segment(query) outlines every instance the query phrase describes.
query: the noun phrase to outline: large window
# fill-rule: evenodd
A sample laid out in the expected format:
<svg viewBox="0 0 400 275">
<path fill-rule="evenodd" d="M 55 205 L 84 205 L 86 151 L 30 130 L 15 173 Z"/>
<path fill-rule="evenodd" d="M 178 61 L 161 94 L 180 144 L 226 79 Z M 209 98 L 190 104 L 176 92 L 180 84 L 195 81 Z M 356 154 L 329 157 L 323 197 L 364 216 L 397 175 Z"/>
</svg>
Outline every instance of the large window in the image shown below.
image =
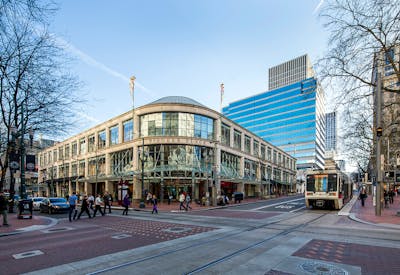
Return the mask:
<svg viewBox="0 0 400 275">
<path fill-rule="evenodd" d="M 119 133 L 118 132 L 118 125 L 115 126 L 110 128 L 109 132 L 110 138 L 110 145 L 113 145 L 118 144 Z"/>
<path fill-rule="evenodd" d="M 251 138 L 249 136 L 245 136 L 245 142 L 244 151 L 249 154 L 250 154 L 251 148 Z"/>
<path fill-rule="evenodd" d="M 261 144 L 261 159 L 264 160 L 266 159 L 266 148 L 264 144 Z"/>
<path fill-rule="evenodd" d="M 214 137 L 214 120 L 208 117 L 195 114 L 183 113 L 166 112 L 164 113 L 157 113 L 147 114 L 140 117 L 140 137 L 151 136 L 180 136 L 195 137 L 212 140 Z"/>
<path fill-rule="evenodd" d="M 234 133 L 234 148 L 239 149 L 237 150 L 241 150 L 241 139 L 242 133 L 239 131 L 235 130 Z"/>
<path fill-rule="evenodd" d="M 95 137 L 96 136 L 92 135 L 88 137 L 88 150 L 89 154 L 90 152 L 94 152 L 95 150 Z"/>
<path fill-rule="evenodd" d="M 228 125 L 224 124 L 222 124 L 221 127 L 221 140 L 222 144 L 229 146 L 230 146 L 230 127 Z"/>
<path fill-rule="evenodd" d="M 132 140 L 133 140 L 133 122 L 134 121 L 130 120 L 123 123 L 123 141 L 126 142 Z"/>
<path fill-rule="evenodd" d="M 98 135 L 98 148 L 101 149 L 106 147 L 106 133 L 104 129 L 103 131 L 99 132 Z"/>
<path fill-rule="evenodd" d="M 82 155 L 86 154 L 86 142 L 85 138 L 83 138 L 79 140 L 79 151 L 80 155 Z"/>
<path fill-rule="evenodd" d="M 72 157 L 73 157 L 77 156 L 78 152 L 77 147 L 77 142 L 73 142 L 72 145 L 72 153 L 71 151 Z"/>
<path fill-rule="evenodd" d="M 258 157 L 259 155 L 259 142 L 254 140 L 253 143 L 253 155 Z"/>
</svg>

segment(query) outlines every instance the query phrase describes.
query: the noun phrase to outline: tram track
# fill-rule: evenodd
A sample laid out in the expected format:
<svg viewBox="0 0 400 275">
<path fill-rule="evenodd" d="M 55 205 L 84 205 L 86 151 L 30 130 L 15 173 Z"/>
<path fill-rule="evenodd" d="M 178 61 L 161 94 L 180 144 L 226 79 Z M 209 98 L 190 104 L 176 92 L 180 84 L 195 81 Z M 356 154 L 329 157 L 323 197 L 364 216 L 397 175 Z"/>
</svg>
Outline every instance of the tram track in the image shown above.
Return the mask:
<svg viewBox="0 0 400 275">
<path fill-rule="evenodd" d="M 186 274 L 194 274 L 202 271 L 222 262 L 226 261 L 234 257 L 268 242 L 277 238 L 282 237 L 292 232 L 305 227 L 313 223 L 327 215 L 327 213 L 323 213 L 312 219 L 296 225 L 284 225 L 289 227 L 285 229 L 274 228 L 275 225 L 294 218 L 295 217 L 288 217 L 288 218 L 262 224 L 255 226 L 251 226 L 245 229 L 242 229 L 229 234 L 223 233 L 219 233 L 218 236 L 211 239 L 199 241 L 183 247 L 172 249 L 156 254 L 120 264 L 97 270 L 86 274 L 89 275 L 99 274 L 111 272 L 116 272 L 120 269 L 131 267 L 141 263 L 170 255 L 192 249 L 197 249 L 203 246 L 205 247 L 211 243 L 216 243 L 216 242 L 229 240 L 235 237 L 237 238 L 242 234 L 261 229 L 267 229 L 281 231 L 261 240 L 252 243 L 229 253 L 195 268 L 188 272 L 183 273 Z M 307 215 L 306 212 L 300 215 Z"/>
</svg>

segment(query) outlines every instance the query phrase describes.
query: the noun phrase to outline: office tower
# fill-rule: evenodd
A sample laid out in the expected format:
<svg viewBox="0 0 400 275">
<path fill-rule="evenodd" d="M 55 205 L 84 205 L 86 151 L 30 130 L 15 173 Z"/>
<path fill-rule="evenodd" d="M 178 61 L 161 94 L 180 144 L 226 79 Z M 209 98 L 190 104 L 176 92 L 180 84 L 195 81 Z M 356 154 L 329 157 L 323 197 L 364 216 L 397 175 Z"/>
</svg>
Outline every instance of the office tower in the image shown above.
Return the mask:
<svg viewBox="0 0 400 275">
<path fill-rule="evenodd" d="M 325 144 L 325 98 L 324 93 L 313 73 L 308 56 L 304 55 L 269 69 L 270 86 L 272 89 L 231 103 L 223 109 L 223 114 L 230 119 L 258 135 L 272 144 L 282 149 L 296 158 L 298 169 L 315 168 L 323 168 L 324 164 Z"/>
<path fill-rule="evenodd" d="M 337 119 L 336 112 L 329 112 L 331 113 L 326 113 L 326 118 L 325 116 L 326 124 L 326 140 L 325 138 L 326 150 L 327 152 L 330 151 L 336 152 L 337 148 Z"/>
</svg>

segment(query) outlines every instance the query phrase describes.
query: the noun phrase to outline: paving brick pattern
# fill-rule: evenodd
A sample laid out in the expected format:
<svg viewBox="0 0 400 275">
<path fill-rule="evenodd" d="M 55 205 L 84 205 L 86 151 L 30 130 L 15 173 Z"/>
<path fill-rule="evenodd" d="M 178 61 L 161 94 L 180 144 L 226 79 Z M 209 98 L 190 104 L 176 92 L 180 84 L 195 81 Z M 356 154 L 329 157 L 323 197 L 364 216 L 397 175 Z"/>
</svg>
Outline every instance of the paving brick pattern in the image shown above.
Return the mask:
<svg viewBox="0 0 400 275">
<path fill-rule="evenodd" d="M 375 246 L 331 241 L 317 240 L 312 240 L 293 254 L 291 255 L 300 257 L 336 263 L 358 266 L 360 266 L 363 274 L 400 274 L 400 264 L 398 259 L 400 259 L 400 249 Z"/>
<path fill-rule="evenodd" d="M 279 212 L 265 212 L 245 211 L 235 210 L 219 209 L 215 209 L 213 210 L 203 211 L 183 212 L 186 214 L 193 215 L 203 216 L 220 217 L 232 218 L 249 219 L 263 219 L 275 216 L 283 213 Z"/>
<path fill-rule="evenodd" d="M 123 219 L 119 217 L 105 216 L 107 217 L 101 217 L 90 220 L 97 225 L 121 233 L 131 234 L 132 235 L 139 238 L 150 238 L 155 239 L 161 241 L 166 241 L 215 230 L 217 228 L 172 223 L 146 220 L 134 219 Z"/>
<path fill-rule="evenodd" d="M 395 195 L 393 204 L 388 204 L 388 208 L 382 207 L 381 210 L 381 216 L 375 216 L 375 206 L 373 206 L 372 197 L 373 196 L 369 196 L 365 201 L 365 205 L 363 208 L 361 205 L 361 201 L 359 200 L 355 203 L 352 209 L 352 212 L 355 213 L 356 217 L 362 220 L 378 224 L 381 223 L 400 225 L 400 216 L 396 216 L 398 210 L 400 212 L 400 195 Z"/>
</svg>

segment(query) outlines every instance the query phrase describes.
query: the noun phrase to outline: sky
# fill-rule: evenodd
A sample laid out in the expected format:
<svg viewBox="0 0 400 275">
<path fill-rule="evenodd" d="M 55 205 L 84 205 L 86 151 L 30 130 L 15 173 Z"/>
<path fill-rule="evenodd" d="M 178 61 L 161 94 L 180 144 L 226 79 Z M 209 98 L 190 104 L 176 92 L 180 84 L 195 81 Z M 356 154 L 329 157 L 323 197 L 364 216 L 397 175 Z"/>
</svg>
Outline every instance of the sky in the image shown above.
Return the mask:
<svg viewBox="0 0 400 275">
<path fill-rule="evenodd" d="M 87 101 L 76 116 L 80 118 L 80 123 L 67 137 L 99 124 L 132 109 L 132 100 L 129 87 L 129 79 L 133 74 L 136 78 L 134 96 L 134 107 L 141 106 L 166 96 L 187 96 L 215 110 L 220 110 L 220 83 L 224 83 L 224 106 L 236 100 L 266 91 L 268 83 L 268 68 L 307 53 L 313 62 L 322 56 L 327 46 L 327 36 L 317 15 L 323 0 L 189 0 L 117 0 L 113 1 L 99 0 L 59 0 L 59 9 L 51 23 L 50 30 L 64 48 L 75 60 L 72 70 L 84 84 L 81 90 Z"/>
</svg>

